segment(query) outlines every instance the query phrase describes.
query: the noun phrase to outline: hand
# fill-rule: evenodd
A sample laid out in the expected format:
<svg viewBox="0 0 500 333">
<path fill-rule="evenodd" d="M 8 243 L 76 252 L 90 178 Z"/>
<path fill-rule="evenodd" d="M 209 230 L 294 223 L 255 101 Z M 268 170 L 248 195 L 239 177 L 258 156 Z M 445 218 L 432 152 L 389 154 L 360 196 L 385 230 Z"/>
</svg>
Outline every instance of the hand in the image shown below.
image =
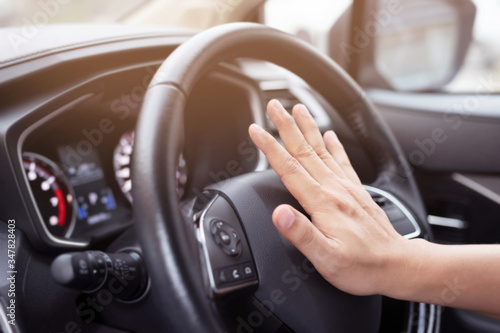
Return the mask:
<svg viewBox="0 0 500 333">
<path fill-rule="evenodd" d="M 353 168 L 342 145 L 333 131 L 328 131 L 322 136 L 313 118 L 304 105 L 296 105 L 293 110 L 293 118 L 278 101 L 274 100 L 268 104 L 267 112 L 270 119 L 276 126 L 285 147 L 279 144 L 275 138 L 254 123 L 249 130 L 252 140 L 264 154 L 287 188 L 310 216 L 311 220 L 289 205 L 281 205 L 274 210 L 272 220 L 279 232 L 308 258 L 323 277 L 333 285 L 346 292 L 358 295 L 389 294 L 393 283 L 391 276 L 398 275 L 403 268 L 401 254 L 409 242 L 395 231 L 383 210 L 374 202 L 369 194 L 362 186 L 361 182 Z"/>
</svg>

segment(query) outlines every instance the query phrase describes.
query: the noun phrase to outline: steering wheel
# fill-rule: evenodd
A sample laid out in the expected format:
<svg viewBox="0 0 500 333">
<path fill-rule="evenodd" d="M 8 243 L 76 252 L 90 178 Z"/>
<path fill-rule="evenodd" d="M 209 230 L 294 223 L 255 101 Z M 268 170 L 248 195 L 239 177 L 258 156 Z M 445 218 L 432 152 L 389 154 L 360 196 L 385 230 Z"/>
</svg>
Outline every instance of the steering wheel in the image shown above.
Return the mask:
<svg viewBox="0 0 500 333">
<path fill-rule="evenodd" d="M 300 208 L 273 170 L 245 174 L 206 188 L 207 201 L 193 218 L 187 219 L 180 209 L 175 177 L 184 137 L 184 108 L 194 86 L 201 77 L 221 62 L 241 57 L 268 61 L 287 69 L 304 79 L 330 103 L 346 122 L 377 169 L 377 180 L 369 186 L 393 194 L 417 222 L 422 238 L 430 235 L 424 207 L 409 166 L 392 134 L 362 90 L 339 65 L 297 38 L 262 25 L 249 23 L 234 23 L 216 27 L 200 33 L 177 48 L 159 68 L 148 89 L 136 129 L 133 169 L 133 202 L 138 234 L 152 282 L 153 295 L 163 315 L 165 330 L 192 332 L 212 332 L 225 331 L 228 325 L 243 332 L 257 331 L 267 325 L 268 330 L 329 332 L 336 331 L 377 331 L 381 316 L 381 296 L 353 296 L 340 291 L 325 281 L 299 251 L 282 238 L 271 222 L 272 211 L 278 204 L 287 203 Z M 222 310 L 215 305 L 237 299 L 229 309 Z M 241 315 L 232 310 L 241 306 L 246 312 Z"/>
</svg>

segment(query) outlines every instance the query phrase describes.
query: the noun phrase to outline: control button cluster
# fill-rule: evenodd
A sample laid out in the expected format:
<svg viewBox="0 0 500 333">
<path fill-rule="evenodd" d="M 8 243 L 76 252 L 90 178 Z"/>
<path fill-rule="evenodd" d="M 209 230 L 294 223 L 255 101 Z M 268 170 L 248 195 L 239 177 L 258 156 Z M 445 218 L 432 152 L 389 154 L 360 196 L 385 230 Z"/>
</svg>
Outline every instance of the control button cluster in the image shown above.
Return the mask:
<svg viewBox="0 0 500 333">
<path fill-rule="evenodd" d="M 216 270 L 216 275 L 217 281 L 215 282 L 219 285 L 224 285 L 233 283 L 238 282 L 243 282 L 247 280 L 252 280 L 256 278 L 255 270 L 252 263 L 249 262 L 244 264 L 239 265 L 235 265 Z"/>
<path fill-rule="evenodd" d="M 232 256 L 237 256 L 241 253 L 242 249 L 241 239 L 238 233 L 235 229 L 225 222 L 216 220 L 211 222 L 210 230 L 215 242 L 227 255 Z"/>
<path fill-rule="evenodd" d="M 200 215 L 199 223 L 200 233 L 198 239 L 201 245 L 209 274 L 210 292 L 213 296 L 222 297 L 258 284 L 258 275 L 250 247 L 242 225 L 237 214 L 231 204 L 225 198 L 216 195 Z"/>
</svg>

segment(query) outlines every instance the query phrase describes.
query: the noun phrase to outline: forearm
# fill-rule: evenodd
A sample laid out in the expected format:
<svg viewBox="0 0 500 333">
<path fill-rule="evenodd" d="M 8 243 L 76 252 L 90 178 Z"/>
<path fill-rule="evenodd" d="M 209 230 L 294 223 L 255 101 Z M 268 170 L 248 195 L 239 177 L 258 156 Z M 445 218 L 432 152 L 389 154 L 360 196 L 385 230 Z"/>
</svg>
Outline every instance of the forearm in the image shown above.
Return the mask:
<svg viewBox="0 0 500 333">
<path fill-rule="evenodd" d="M 422 240 L 410 240 L 408 244 L 408 251 L 400 257 L 399 267 L 399 274 L 392 288 L 385 293 L 395 298 L 435 304 L 459 308 L 487 314 L 494 317 L 500 316 L 500 245 L 443 245 L 435 244 Z"/>
</svg>

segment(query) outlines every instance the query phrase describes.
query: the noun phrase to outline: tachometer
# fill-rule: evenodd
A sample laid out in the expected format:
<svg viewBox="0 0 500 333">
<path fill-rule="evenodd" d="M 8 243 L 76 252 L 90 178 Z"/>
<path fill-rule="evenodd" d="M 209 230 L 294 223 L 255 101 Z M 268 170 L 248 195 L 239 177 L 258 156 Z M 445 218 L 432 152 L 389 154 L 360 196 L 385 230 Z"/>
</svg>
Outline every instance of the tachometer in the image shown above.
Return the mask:
<svg viewBox="0 0 500 333">
<path fill-rule="evenodd" d="M 115 150 L 113 162 L 115 171 L 115 176 L 122 191 L 129 201 L 132 202 L 132 198 L 131 191 L 132 187 L 131 172 L 131 161 L 133 150 L 134 134 L 133 130 L 122 135 Z M 179 197 L 183 197 L 185 190 L 185 186 L 187 182 L 187 169 L 186 162 L 183 156 L 181 154 L 176 174 L 177 182 L 177 188 Z"/>
<path fill-rule="evenodd" d="M 63 172 L 50 160 L 40 155 L 32 153 L 23 153 L 23 166 L 29 182 L 33 195 L 42 218 L 49 232 L 55 236 L 65 237 L 69 237 L 75 226 L 75 221 L 74 196 L 68 183 L 64 176 Z"/>
<path fill-rule="evenodd" d="M 122 135 L 116 148 L 115 147 L 113 162 L 115 172 L 115 176 L 118 183 L 123 193 L 130 202 L 132 202 L 131 187 L 132 189 L 131 170 L 130 166 L 131 162 L 131 158 L 133 150 L 134 132 L 128 132 Z"/>
</svg>

